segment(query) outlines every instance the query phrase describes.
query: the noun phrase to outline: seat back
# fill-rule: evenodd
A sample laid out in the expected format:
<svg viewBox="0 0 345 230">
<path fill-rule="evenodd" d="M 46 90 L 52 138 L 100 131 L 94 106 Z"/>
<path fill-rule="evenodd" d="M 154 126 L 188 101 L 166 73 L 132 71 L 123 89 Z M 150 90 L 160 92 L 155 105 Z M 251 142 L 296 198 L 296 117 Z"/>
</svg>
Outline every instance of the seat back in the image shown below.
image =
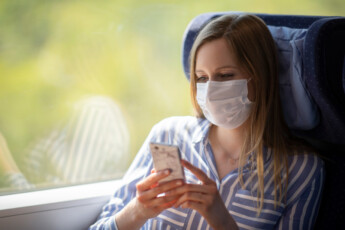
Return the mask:
<svg viewBox="0 0 345 230">
<path fill-rule="evenodd" d="M 265 21 L 276 43 L 279 61 L 279 85 L 284 117 L 292 133 L 306 140 L 317 149 L 325 162 L 326 174 L 325 183 L 321 205 L 315 229 L 335 229 L 339 226 L 345 226 L 345 182 L 341 179 L 345 177 L 345 41 L 345 17 L 306 16 L 298 15 L 255 14 Z M 211 20 L 224 14 L 240 12 L 212 12 L 199 15 L 192 20 L 185 31 L 182 50 L 182 59 L 184 71 L 189 81 L 189 54 L 194 41 L 201 28 Z"/>
</svg>

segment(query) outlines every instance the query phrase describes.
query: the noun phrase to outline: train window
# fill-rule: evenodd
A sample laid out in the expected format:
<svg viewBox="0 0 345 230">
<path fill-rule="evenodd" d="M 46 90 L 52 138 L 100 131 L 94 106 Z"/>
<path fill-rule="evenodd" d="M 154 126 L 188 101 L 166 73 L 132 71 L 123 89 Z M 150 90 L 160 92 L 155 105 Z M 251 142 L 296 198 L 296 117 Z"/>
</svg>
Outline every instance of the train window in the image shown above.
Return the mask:
<svg viewBox="0 0 345 230">
<path fill-rule="evenodd" d="M 214 11 L 241 11 L 263 13 L 317 15 L 343 15 L 345 7 L 341 0 L 308 0 L 284 2 L 265 0 L 259 2 L 241 1 L 160 1 L 156 0 L 134 1 L 118 1 L 106 0 L 102 1 L 82 0 L 45 1 L 39 0 L 24 1 L 18 0 L 2 0 L 0 4 L 0 165 L 0 194 L 6 194 L 117 179 L 123 175 L 153 125 L 160 120 L 168 116 L 193 114 L 189 99 L 189 86 L 182 69 L 181 58 L 181 44 L 183 32 L 190 20 L 199 13 Z"/>
</svg>

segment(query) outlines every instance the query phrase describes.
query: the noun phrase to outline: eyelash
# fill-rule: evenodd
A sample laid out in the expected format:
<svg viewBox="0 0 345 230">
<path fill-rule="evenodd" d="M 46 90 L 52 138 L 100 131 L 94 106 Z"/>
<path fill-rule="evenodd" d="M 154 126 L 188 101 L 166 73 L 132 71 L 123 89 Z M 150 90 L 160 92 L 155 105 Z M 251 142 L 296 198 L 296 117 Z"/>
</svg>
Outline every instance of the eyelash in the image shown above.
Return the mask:
<svg viewBox="0 0 345 230">
<path fill-rule="evenodd" d="M 220 77 L 223 78 L 230 78 L 234 77 L 234 74 L 230 73 L 226 73 L 228 74 L 220 74 Z"/>
<path fill-rule="evenodd" d="M 217 74 L 216 77 L 221 79 L 226 78 L 233 78 L 235 74 L 231 73 L 228 73 L 224 74 Z M 207 76 L 200 76 L 198 77 L 197 75 L 196 80 L 196 82 L 207 82 L 208 78 Z"/>
</svg>

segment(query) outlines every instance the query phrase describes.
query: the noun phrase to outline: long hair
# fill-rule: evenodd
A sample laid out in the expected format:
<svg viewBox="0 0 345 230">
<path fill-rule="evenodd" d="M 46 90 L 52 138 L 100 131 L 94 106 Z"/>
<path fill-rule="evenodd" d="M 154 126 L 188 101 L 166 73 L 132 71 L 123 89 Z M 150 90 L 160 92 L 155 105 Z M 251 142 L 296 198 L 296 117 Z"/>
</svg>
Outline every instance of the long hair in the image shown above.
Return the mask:
<svg viewBox="0 0 345 230">
<path fill-rule="evenodd" d="M 191 50 L 190 61 L 190 82 L 192 103 L 198 117 L 204 117 L 201 109 L 196 100 L 196 78 L 195 69 L 197 52 L 202 45 L 217 39 L 224 38 L 237 59 L 240 68 L 252 79 L 254 87 L 254 101 L 249 119 L 250 125 L 246 133 L 239 160 L 240 167 L 247 160 L 246 157 L 251 153 L 255 153 L 252 164 L 256 166 L 256 170 L 258 181 L 258 187 L 257 194 L 259 207 L 258 214 L 261 212 L 264 198 L 264 157 L 263 150 L 265 146 L 272 150 L 273 168 L 273 173 L 275 189 L 275 205 L 280 204 L 286 192 L 287 188 L 286 184 L 288 180 L 288 163 L 287 156 L 291 151 L 292 147 L 290 145 L 292 139 L 283 118 L 280 101 L 278 81 L 278 72 L 277 53 L 274 41 L 265 23 L 259 18 L 253 15 L 239 14 L 233 15 L 224 15 L 210 22 L 201 30 L 196 39 Z M 243 187 L 243 168 L 239 167 L 239 178 Z M 286 176 L 283 182 L 283 173 Z"/>
</svg>

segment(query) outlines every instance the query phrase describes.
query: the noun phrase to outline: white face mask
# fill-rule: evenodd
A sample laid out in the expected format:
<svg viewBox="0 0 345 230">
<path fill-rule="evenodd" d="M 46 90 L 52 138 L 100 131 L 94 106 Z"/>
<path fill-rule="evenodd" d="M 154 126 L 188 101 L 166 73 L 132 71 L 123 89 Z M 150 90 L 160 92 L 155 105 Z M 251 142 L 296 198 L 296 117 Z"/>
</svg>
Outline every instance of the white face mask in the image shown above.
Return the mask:
<svg viewBox="0 0 345 230">
<path fill-rule="evenodd" d="M 252 104 L 249 100 L 247 96 L 248 92 L 247 85 L 247 79 L 241 79 L 239 80 L 232 80 L 220 82 L 214 81 L 209 81 L 205 83 L 197 83 L 197 101 L 203 112 L 205 116 L 211 123 L 224 128 L 233 129 L 238 127 L 244 123 L 248 119 L 250 112 Z"/>
</svg>

